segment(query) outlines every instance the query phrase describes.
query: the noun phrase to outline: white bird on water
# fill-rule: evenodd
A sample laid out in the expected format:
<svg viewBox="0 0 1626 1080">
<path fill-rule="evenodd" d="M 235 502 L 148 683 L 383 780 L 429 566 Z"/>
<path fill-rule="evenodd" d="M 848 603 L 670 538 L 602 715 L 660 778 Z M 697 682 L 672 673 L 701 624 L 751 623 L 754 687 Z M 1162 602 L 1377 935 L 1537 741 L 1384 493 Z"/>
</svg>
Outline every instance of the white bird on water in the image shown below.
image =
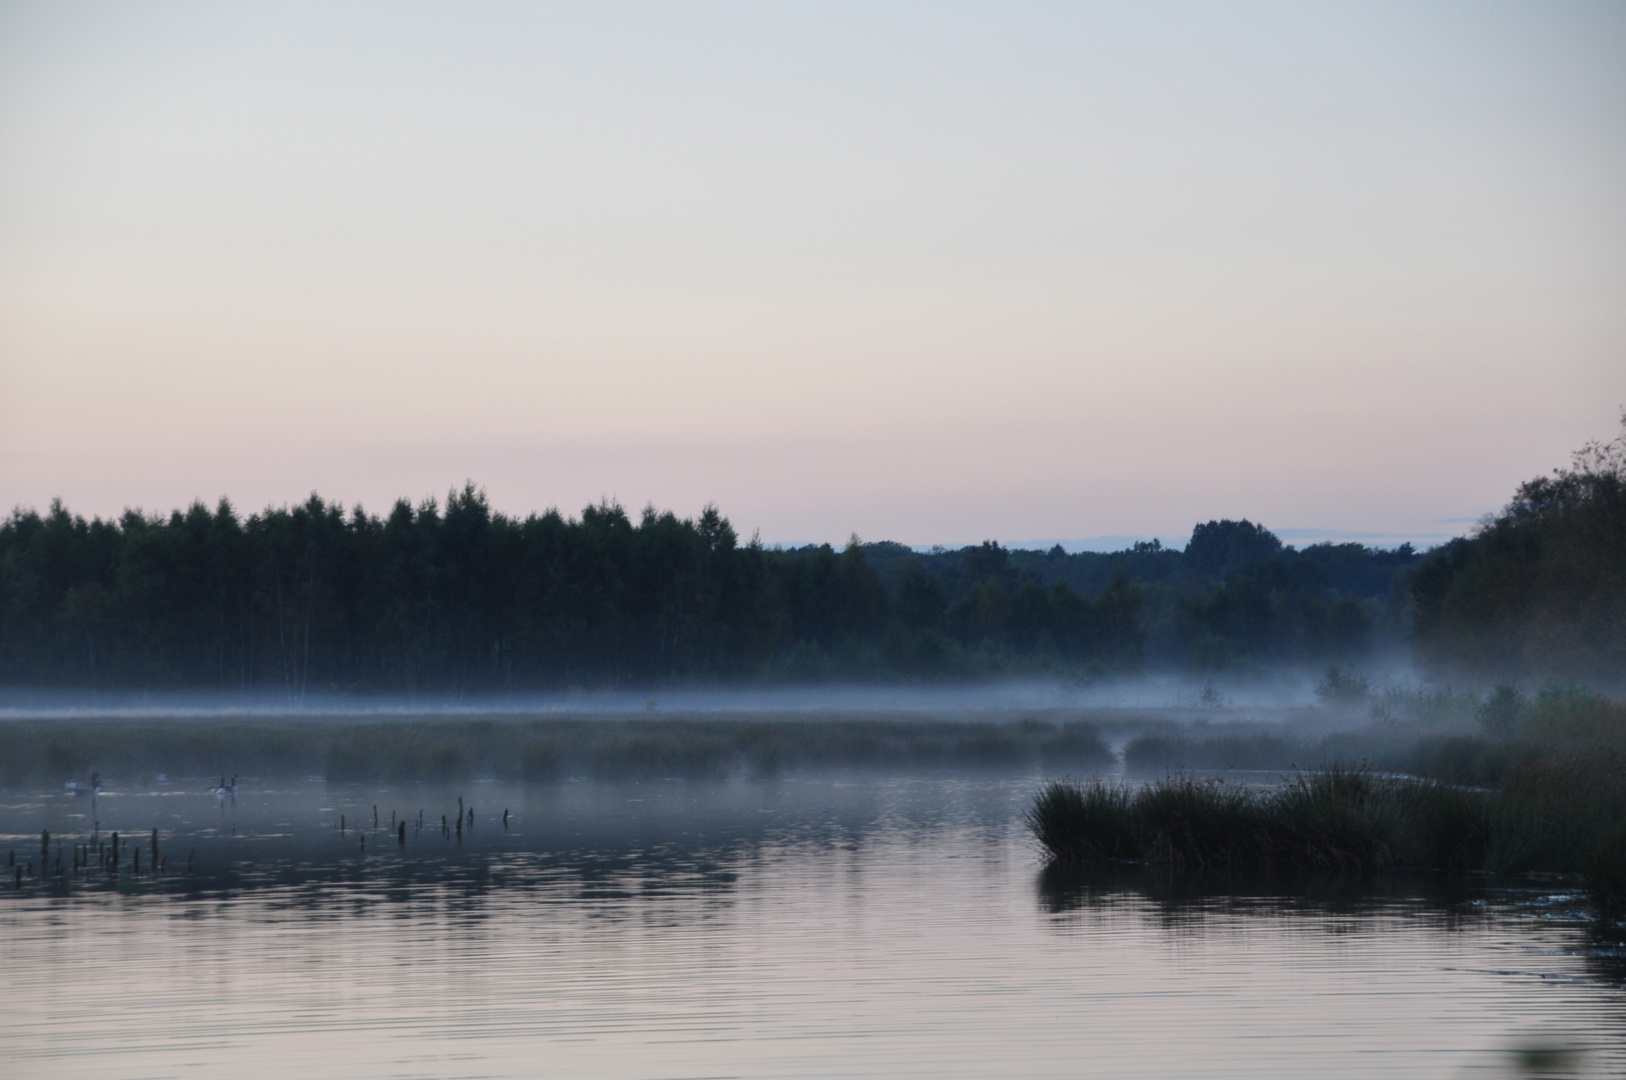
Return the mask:
<svg viewBox="0 0 1626 1080">
<path fill-rule="evenodd" d="M 228 798 L 234 801 L 237 790 L 237 777 L 233 775 L 230 786 L 227 786 L 224 776 L 221 778 L 220 785 L 212 791 L 223 804 Z"/>
</svg>

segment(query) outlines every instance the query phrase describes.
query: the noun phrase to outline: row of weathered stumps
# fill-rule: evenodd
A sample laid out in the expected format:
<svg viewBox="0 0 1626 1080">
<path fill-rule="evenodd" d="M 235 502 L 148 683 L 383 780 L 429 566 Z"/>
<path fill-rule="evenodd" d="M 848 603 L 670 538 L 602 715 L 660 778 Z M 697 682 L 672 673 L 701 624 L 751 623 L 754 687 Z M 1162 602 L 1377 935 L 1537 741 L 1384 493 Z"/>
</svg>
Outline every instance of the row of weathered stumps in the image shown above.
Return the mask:
<svg viewBox="0 0 1626 1080">
<path fill-rule="evenodd" d="M 468 829 L 472 832 L 476 819 L 472 805 L 465 807 L 463 798 L 458 796 L 458 812 L 450 820 L 446 814 L 441 816 L 441 831 L 443 838 L 449 840 L 454 837 L 461 844 L 466 823 Z M 408 820 L 397 816 L 397 812 L 392 810 L 390 816 L 390 831 L 395 833 L 399 847 L 404 848 L 406 843 Z M 415 835 L 421 834 L 424 826 L 424 811 L 419 809 L 414 826 Z M 381 829 L 381 822 L 377 804 L 372 806 L 373 828 L 375 833 Z M 339 834 L 344 837 L 348 831 L 345 815 L 341 814 L 338 825 Z M 505 807 L 501 820 L 504 831 L 509 829 L 510 811 Z M 367 835 L 365 831 L 360 831 L 359 848 L 365 852 Z"/>
<path fill-rule="evenodd" d="M 106 841 L 100 840 L 99 831 L 86 843 L 72 845 L 65 854 L 59 837 L 53 857 L 49 830 L 41 830 L 40 872 L 36 874 L 32 859 L 18 860 L 15 850 L 8 852 L 8 867 L 12 872 L 14 887 L 20 889 L 25 877 L 47 880 L 54 877 L 60 882 L 89 877 L 93 870 L 115 880 L 122 874 L 138 876 L 143 874 L 142 848 L 114 830 Z M 146 872 L 151 875 L 161 875 L 167 871 L 167 856 L 160 852 L 158 828 L 151 831 Z M 192 866 L 192 853 L 189 849 L 187 863 L 188 873 Z"/>
<path fill-rule="evenodd" d="M 53 866 L 50 830 L 41 833 L 40 872 L 36 875 L 33 861 L 29 858 L 19 863 L 15 849 L 7 854 L 15 889 L 21 889 L 25 878 L 47 880 L 54 877 L 60 884 L 90 876 L 93 867 L 108 880 L 118 880 L 121 875 L 143 876 L 142 846 L 132 845 L 115 830 L 105 842 L 100 839 L 99 824 L 90 842 L 71 846 L 66 866 L 60 837 L 57 842 Z M 472 832 L 476 821 L 474 809 L 458 796 L 458 812 L 452 820 L 442 814 L 441 831 L 444 839 L 462 843 L 465 826 Z M 157 876 L 167 872 L 167 856 L 160 852 L 159 829 L 151 829 L 150 854 L 146 866 L 146 875 Z M 408 822 L 391 810 L 391 831 L 395 832 L 399 848 L 405 848 Z M 414 830 L 420 835 L 424 826 L 424 811 L 419 809 Z M 380 829 L 378 806 L 372 806 L 374 832 Z M 501 819 L 504 831 L 509 829 L 510 811 L 505 808 Z M 345 816 L 340 815 L 339 832 L 342 837 L 348 833 Z M 192 871 L 194 849 L 189 848 L 186 869 L 189 875 Z M 360 851 L 366 851 L 366 834 L 364 830 L 359 837 Z M 235 795 L 235 779 L 231 789 Z"/>
</svg>

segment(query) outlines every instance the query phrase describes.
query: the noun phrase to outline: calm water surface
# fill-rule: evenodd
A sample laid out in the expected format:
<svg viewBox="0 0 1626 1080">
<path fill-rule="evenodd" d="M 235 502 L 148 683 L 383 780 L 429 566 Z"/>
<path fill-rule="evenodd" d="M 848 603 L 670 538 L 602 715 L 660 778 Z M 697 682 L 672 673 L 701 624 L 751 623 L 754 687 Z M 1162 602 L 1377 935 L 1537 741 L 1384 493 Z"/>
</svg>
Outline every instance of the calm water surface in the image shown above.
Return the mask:
<svg viewBox="0 0 1626 1080">
<path fill-rule="evenodd" d="M 1565 1047 L 1547 1075 L 1626 1076 L 1626 983 L 1620 951 L 1596 940 L 1559 886 L 1488 888 L 1429 880 L 1387 880 L 1366 891 L 1230 883 L 1228 893 L 1178 892 L 1134 872 L 1107 879 L 1046 875 L 1018 820 L 1034 780 L 824 778 L 706 784 L 384 787 L 242 782 L 236 800 L 219 801 L 197 781 L 111 791 L 94 801 L 54 792 L 0 792 L 0 844 L 37 873 L 0 893 L 0 960 L 7 1000 L 0 1017 L 0 1072 L 9 1077 L 531 1077 L 1439 1077 L 1517 1075 L 1519 1047 Z M 72 847 L 116 830 L 142 847 L 143 875 L 111 878 L 94 864 L 72 878 Z M 64 844 L 64 878 L 37 879 L 41 828 Z M 451 826 L 460 794 L 476 816 L 460 837 Z M 165 874 L 151 876 L 150 830 L 157 826 Z M 403 846 L 389 827 L 391 812 L 411 823 Z"/>
</svg>

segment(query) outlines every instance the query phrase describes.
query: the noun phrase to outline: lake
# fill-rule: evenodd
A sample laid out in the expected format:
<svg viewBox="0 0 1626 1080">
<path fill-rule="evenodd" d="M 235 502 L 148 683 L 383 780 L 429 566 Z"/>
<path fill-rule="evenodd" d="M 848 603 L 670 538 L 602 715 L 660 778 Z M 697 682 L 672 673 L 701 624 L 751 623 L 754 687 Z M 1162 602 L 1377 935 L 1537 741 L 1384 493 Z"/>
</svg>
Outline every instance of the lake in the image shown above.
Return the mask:
<svg viewBox="0 0 1626 1080">
<path fill-rule="evenodd" d="M 0 1072 L 9 1077 L 844 1077 L 1400 1077 L 1626 1075 L 1626 962 L 1618 945 L 1597 939 L 1566 884 L 1388 877 L 1357 887 L 1332 882 L 1167 882 L 1133 868 L 1097 875 L 1047 874 L 1019 819 L 1038 778 L 845 774 L 709 782 L 378 785 L 240 780 L 235 798 L 211 794 L 215 780 L 109 784 L 98 798 L 35 790 L 0 791 L 0 847 L 34 867 L 18 888 L 9 865 L 0 898 L 0 945 L 8 1006 L 0 1016 Z M 74 879 L 74 845 L 107 842 L 115 829 L 127 843 L 116 878 L 92 860 Z M 63 877 L 39 877 L 40 830 L 63 851 Z M 163 874 L 152 874 L 151 829 L 158 828 Z"/>
</svg>

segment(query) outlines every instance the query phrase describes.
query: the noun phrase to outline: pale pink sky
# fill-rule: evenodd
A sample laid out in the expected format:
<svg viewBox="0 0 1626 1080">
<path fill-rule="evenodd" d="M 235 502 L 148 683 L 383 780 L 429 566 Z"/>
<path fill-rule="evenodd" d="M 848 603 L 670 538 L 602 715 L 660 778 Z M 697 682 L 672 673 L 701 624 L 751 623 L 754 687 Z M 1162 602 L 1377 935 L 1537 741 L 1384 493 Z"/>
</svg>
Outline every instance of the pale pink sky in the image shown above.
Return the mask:
<svg viewBox="0 0 1626 1080">
<path fill-rule="evenodd" d="M 1611 436 L 1626 395 L 1626 14 L 1620 5 L 313 5 L 65 4 L 0 6 L 0 503 L 106 514 L 230 497 L 245 511 L 320 493 L 376 510 L 474 479 L 507 512 L 579 507 L 606 496 L 693 513 L 709 502 L 767 541 L 894 539 L 915 543 L 1187 533 L 1192 522 L 1218 516 L 1397 538 L 1454 532 L 1590 438 Z"/>
</svg>

